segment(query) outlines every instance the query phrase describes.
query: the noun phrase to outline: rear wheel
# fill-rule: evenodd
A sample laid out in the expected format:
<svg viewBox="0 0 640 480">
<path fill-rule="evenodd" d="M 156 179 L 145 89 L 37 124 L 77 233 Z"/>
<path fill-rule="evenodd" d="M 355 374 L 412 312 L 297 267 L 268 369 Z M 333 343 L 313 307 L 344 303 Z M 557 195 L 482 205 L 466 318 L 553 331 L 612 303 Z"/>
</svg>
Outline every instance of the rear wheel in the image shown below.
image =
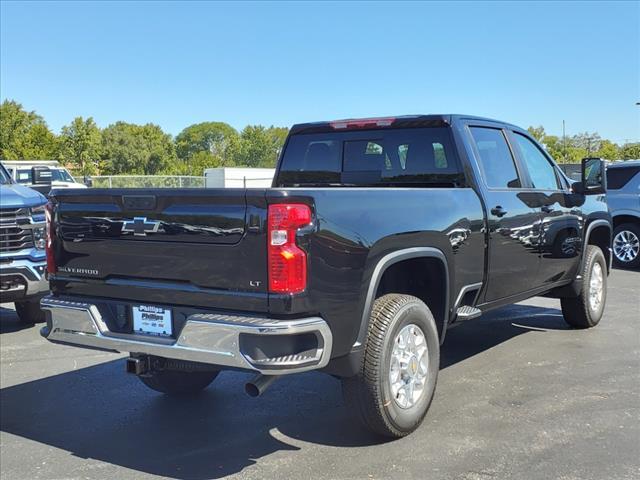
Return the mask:
<svg viewBox="0 0 640 480">
<path fill-rule="evenodd" d="M 640 226 L 632 223 L 626 223 L 615 228 L 613 236 L 613 245 L 614 261 L 617 266 L 622 267 L 635 268 L 640 267 Z"/>
<path fill-rule="evenodd" d="M 422 422 L 433 398 L 439 367 L 439 339 L 435 321 L 428 307 L 419 299 L 410 295 L 388 294 L 376 299 L 371 316 L 363 361 L 359 374 L 342 380 L 344 398 L 348 407 L 369 430 L 387 437 L 403 437 L 414 431 Z"/>
<path fill-rule="evenodd" d="M 26 324 L 41 323 L 46 320 L 44 311 L 40 307 L 40 299 L 32 300 L 17 302 L 15 302 L 15 307 L 18 317 L 21 322 Z"/>
<path fill-rule="evenodd" d="M 581 292 L 577 297 L 561 298 L 561 305 L 564 318 L 569 325 L 576 328 L 589 328 L 597 325 L 602 317 L 606 301 L 607 287 L 607 268 L 605 258 L 600 248 L 594 245 L 588 245 L 585 254 L 585 258 L 582 273 L 583 282 Z"/>
</svg>

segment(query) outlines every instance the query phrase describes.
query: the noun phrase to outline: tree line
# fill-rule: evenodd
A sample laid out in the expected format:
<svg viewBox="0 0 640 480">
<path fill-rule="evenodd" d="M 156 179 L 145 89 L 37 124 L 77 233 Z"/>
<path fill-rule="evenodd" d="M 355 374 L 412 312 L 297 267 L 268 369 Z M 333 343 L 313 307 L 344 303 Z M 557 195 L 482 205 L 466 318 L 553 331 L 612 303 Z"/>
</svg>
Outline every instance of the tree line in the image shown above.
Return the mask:
<svg viewBox="0 0 640 480">
<path fill-rule="evenodd" d="M 0 160 L 49 159 L 58 160 L 78 175 L 202 175 L 205 168 L 238 166 L 251 167 L 274 167 L 289 130 L 284 127 L 249 125 L 239 132 L 225 122 L 204 122 L 188 126 L 175 137 L 163 131 L 160 126 L 151 123 L 140 125 L 119 121 L 101 130 L 92 118 L 77 117 L 62 128 L 58 136 L 50 130 L 43 117 L 32 111 L 26 111 L 17 101 L 5 100 L 0 106 Z M 588 156 L 597 156 L 610 160 L 640 158 L 640 143 L 617 144 L 602 138 L 596 133 L 583 133 L 563 138 L 547 134 L 543 127 L 530 127 L 529 131 L 559 163 L 575 163 Z"/>
<path fill-rule="evenodd" d="M 561 137 L 547 134 L 542 126 L 528 128 L 529 133 L 544 146 L 548 153 L 559 163 L 579 163 L 584 157 L 596 157 L 608 160 L 617 160 L 640 159 L 640 142 L 628 143 L 619 145 L 609 140 L 601 138 L 599 134 L 586 132 L 566 137 Z"/>
<path fill-rule="evenodd" d="M 92 118 L 77 117 L 67 125 L 63 126 L 59 135 L 54 134 L 48 127 L 43 117 L 32 111 L 27 111 L 18 103 L 12 100 L 5 100 L 0 106 L 0 160 L 47 159 L 57 160 L 79 175 L 203 175 L 205 168 L 237 166 L 256 167 L 274 167 L 289 129 L 274 126 L 250 125 L 239 132 L 224 122 L 205 122 L 188 126 L 174 137 L 163 131 L 161 127 L 151 123 L 140 125 L 119 121 L 101 130 Z"/>
</svg>

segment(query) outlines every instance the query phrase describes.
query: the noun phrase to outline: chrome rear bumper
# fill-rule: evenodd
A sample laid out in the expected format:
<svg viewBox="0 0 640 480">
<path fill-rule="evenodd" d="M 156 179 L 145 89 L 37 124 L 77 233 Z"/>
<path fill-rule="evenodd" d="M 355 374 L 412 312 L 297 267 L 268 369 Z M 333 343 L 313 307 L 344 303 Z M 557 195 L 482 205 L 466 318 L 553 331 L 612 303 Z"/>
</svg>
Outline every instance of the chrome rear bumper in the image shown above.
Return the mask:
<svg viewBox="0 0 640 480">
<path fill-rule="evenodd" d="M 329 362 L 332 345 L 332 334 L 326 322 L 317 316 L 292 320 L 275 320 L 267 318 L 218 314 L 191 314 L 176 339 L 136 334 L 126 334 L 110 332 L 97 307 L 90 303 L 62 300 L 49 296 L 42 299 L 41 308 L 49 312 L 48 331 L 43 334 L 50 341 L 112 351 L 145 354 L 255 371 L 265 374 L 287 374 L 322 368 Z M 291 348 L 286 349 L 285 344 L 294 337 L 310 334 L 316 338 L 315 347 L 291 354 Z M 284 353 L 274 353 L 273 342 L 270 342 L 270 356 L 263 355 L 259 339 L 277 335 L 276 348 L 281 339 Z M 249 343 L 253 348 L 244 347 Z"/>
</svg>

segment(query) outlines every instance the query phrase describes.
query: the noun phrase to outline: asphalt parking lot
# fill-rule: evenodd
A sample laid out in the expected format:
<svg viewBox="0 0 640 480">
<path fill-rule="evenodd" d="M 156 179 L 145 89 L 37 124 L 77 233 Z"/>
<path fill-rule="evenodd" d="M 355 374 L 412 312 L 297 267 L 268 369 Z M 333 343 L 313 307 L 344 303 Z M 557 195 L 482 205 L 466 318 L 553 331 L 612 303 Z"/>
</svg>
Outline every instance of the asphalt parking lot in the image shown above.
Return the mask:
<svg viewBox="0 0 640 480">
<path fill-rule="evenodd" d="M 317 373 L 288 377 L 274 384 L 264 397 L 255 400 L 244 395 L 243 385 L 250 375 L 226 371 L 200 397 L 186 400 L 170 399 L 147 389 L 134 377 L 125 374 L 123 356 L 48 344 L 38 335 L 38 326 L 23 327 L 17 320 L 9 303 L 0 308 L 0 476 L 4 479 L 135 479 L 156 476 L 199 480 L 222 477 L 292 479 L 312 478 L 415 479 L 637 479 L 640 475 L 640 272 L 615 270 L 610 278 L 607 309 L 600 326 L 588 331 L 569 330 L 560 316 L 558 301 L 540 298 L 502 309 L 450 330 L 443 349 L 441 371 L 435 399 L 422 428 L 406 439 L 381 443 L 350 421 L 341 398 L 339 381 Z"/>
</svg>

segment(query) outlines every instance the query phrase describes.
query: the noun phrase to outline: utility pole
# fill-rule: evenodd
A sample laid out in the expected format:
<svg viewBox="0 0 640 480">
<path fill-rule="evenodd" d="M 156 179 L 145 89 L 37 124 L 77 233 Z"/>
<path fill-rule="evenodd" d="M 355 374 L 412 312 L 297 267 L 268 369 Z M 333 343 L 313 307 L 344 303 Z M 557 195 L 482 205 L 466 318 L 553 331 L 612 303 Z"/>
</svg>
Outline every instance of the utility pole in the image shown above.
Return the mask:
<svg viewBox="0 0 640 480">
<path fill-rule="evenodd" d="M 566 146 L 566 137 L 565 124 L 565 120 L 562 121 L 563 139 L 563 160 L 566 164 L 567 163 Z"/>
</svg>

